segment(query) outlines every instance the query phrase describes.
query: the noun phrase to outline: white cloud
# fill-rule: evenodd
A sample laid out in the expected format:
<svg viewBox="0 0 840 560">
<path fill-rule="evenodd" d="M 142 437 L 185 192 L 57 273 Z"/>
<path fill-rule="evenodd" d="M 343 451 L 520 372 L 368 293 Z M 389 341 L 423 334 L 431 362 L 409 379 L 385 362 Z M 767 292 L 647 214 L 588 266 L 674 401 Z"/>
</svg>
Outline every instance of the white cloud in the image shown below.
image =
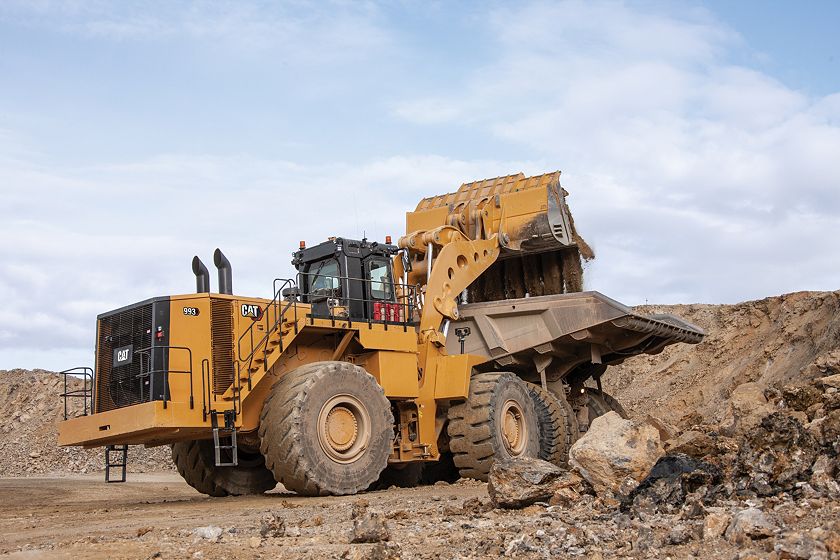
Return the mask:
<svg viewBox="0 0 840 560">
<path fill-rule="evenodd" d="M 388 44 L 391 40 L 386 30 L 377 24 L 377 9 L 370 3 L 329 2 L 312 4 L 293 1 L 275 2 L 265 5 L 231 1 L 204 1 L 172 2 L 155 0 L 139 3 L 117 3 L 99 1 L 81 2 L 45 0 L 35 2 L 11 0 L 0 4 L 0 20 L 31 27 L 43 27 L 95 39 L 147 42 L 169 41 L 196 42 L 213 45 L 223 51 L 232 49 L 241 53 L 281 53 L 283 64 L 297 64 L 342 60 L 363 55 Z"/>
<path fill-rule="evenodd" d="M 840 266 L 836 259 L 825 258 L 840 232 L 840 104 L 836 95 L 815 99 L 755 70 L 731 64 L 729 54 L 744 45 L 737 34 L 702 11 L 687 15 L 660 14 L 618 3 L 564 2 L 501 10 L 490 17 L 490 26 L 499 38 L 499 57 L 445 88 L 430 88 L 423 97 L 407 100 L 394 114 L 418 124 L 425 120 L 408 110 L 432 99 L 437 115 L 451 115 L 449 124 L 472 126 L 497 138 L 528 147 L 537 158 L 565 170 L 564 181 L 580 228 L 596 247 L 600 257 L 590 269 L 589 285 L 635 304 L 640 301 L 731 301 L 808 288 L 835 289 Z"/>
</svg>

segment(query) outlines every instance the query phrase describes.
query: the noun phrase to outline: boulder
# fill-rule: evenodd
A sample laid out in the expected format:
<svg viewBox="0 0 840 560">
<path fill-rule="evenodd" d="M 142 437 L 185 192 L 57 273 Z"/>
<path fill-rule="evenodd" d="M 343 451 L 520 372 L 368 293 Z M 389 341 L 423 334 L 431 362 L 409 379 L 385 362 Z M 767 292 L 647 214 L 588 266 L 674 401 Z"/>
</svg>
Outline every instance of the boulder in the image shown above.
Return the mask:
<svg viewBox="0 0 840 560">
<path fill-rule="evenodd" d="M 632 483 L 628 489 L 627 481 L 628 477 L 637 483 L 643 479 L 663 453 L 658 430 L 645 422 L 623 419 L 617 412 L 612 411 L 595 419 L 588 430 L 571 448 L 569 454 L 569 464 L 581 474 L 592 486 L 597 494 L 601 496 L 632 490 Z"/>
<path fill-rule="evenodd" d="M 831 388 L 840 389 L 840 374 L 835 374 L 818 379 L 817 381 L 822 387 L 827 388 Z"/>
<path fill-rule="evenodd" d="M 792 489 L 797 482 L 808 480 L 810 467 L 816 459 L 819 447 L 812 435 L 796 419 L 782 413 L 777 412 L 764 417 L 760 424 L 748 433 L 738 455 L 738 472 L 743 480 L 743 487 L 751 489 L 760 495 L 765 496 Z"/>
<path fill-rule="evenodd" d="M 777 527 L 767 516 L 764 512 L 756 508 L 751 507 L 735 513 L 725 533 L 726 539 L 735 544 L 740 545 L 748 543 L 752 539 L 762 539 L 770 537 L 776 532 Z"/>
<path fill-rule="evenodd" d="M 539 459 L 526 457 L 520 457 L 495 462 L 489 474 L 488 491 L 491 501 L 495 507 L 514 509 L 522 508 L 539 501 L 552 501 L 553 505 L 567 505 L 575 501 L 585 489 L 585 483 L 580 476 L 555 465 Z"/>
<path fill-rule="evenodd" d="M 385 521 L 380 514 L 366 512 L 354 518 L 350 542 L 353 543 L 377 543 L 383 541 L 388 541 L 390 537 L 390 531 Z"/>
<path fill-rule="evenodd" d="M 641 482 L 636 489 L 631 492 L 622 505 L 625 509 L 632 504 L 634 509 L 650 512 L 662 509 L 671 509 L 681 507 L 689 494 L 697 491 L 702 487 L 710 488 L 719 483 L 721 479 L 720 471 L 715 466 L 685 455 L 666 455 L 658 460 L 649 473 Z"/>
<path fill-rule="evenodd" d="M 744 433 L 758 425 L 763 417 L 773 412 L 774 408 L 766 399 L 763 385 L 752 382 L 737 386 L 731 393 L 726 414 L 720 424 L 720 432 L 727 436 L 733 436 L 739 433 Z"/>
<path fill-rule="evenodd" d="M 698 430 L 690 430 L 673 439 L 666 441 L 664 448 L 666 453 L 671 454 L 681 454 L 700 459 L 715 452 L 715 443 L 711 436 Z"/>
</svg>

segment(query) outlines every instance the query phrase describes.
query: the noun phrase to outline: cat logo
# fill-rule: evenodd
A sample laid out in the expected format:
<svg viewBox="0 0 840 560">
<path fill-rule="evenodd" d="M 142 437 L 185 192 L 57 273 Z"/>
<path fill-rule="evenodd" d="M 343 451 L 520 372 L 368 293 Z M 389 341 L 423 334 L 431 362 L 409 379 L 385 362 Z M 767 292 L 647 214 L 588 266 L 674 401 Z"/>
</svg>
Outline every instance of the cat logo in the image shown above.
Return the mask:
<svg viewBox="0 0 840 560">
<path fill-rule="evenodd" d="M 241 315 L 244 317 L 249 317 L 255 320 L 261 319 L 263 313 L 259 305 L 253 304 L 241 304 Z"/>
</svg>

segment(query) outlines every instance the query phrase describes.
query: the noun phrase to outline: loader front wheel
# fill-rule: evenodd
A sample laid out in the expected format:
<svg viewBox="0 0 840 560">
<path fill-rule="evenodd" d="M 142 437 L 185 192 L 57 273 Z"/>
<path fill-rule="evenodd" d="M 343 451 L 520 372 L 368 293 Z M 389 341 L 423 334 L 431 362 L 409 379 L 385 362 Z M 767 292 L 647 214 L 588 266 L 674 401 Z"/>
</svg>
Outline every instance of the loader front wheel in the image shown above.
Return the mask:
<svg viewBox="0 0 840 560">
<path fill-rule="evenodd" d="M 262 451 L 268 467 L 287 489 L 302 495 L 346 495 L 363 491 L 376 482 L 386 465 L 391 450 L 394 431 L 391 407 L 376 379 L 362 368 L 346 362 L 317 362 L 305 365 L 282 376 L 273 386 L 263 406 L 259 431 Z"/>
<path fill-rule="evenodd" d="M 231 495 L 261 494 L 274 488 L 277 483 L 271 471 L 266 467 L 264 458 L 256 448 L 252 450 L 240 445 L 238 451 L 238 466 L 216 466 L 213 440 L 195 440 L 175 443 L 170 446 L 173 460 L 179 473 L 187 483 L 201 493 L 216 497 Z"/>
<path fill-rule="evenodd" d="M 450 437 L 450 449 L 461 476 L 486 481 L 491 467 L 496 460 L 517 457 L 538 457 L 540 449 L 539 433 L 539 422 L 533 401 L 524 382 L 512 373 L 494 373 L 475 374 L 471 377 L 469 396 L 465 402 L 454 405 L 448 411 L 448 433 Z"/>
<path fill-rule="evenodd" d="M 528 390 L 533 400 L 539 422 L 540 440 L 540 447 L 539 458 L 557 465 L 566 465 L 568 457 L 568 452 L 574 440 L 574 430 L 577 429 L 573 420 L 574 415 L 568 413 L 569 407 L 564 407 L 557 396 L 536 384 L 528 383 Z"/>
</svg>

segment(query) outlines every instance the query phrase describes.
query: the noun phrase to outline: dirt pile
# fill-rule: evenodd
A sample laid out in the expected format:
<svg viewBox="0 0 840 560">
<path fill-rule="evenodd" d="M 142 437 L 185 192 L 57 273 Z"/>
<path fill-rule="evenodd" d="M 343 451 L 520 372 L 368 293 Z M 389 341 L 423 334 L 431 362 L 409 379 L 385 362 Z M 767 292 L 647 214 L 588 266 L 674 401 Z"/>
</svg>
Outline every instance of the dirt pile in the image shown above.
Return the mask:
<svg viewBox="0 0 840 560">
<path fill-rule="evenodd" d="M 4 476 L 31 476 L 48 474 L 89 473 L 104 470 L 104 453 L 101 448 L 86 450 L 76 447 L 57 447 L 57 423 L 64 418 L 64 402 L 59 396 L 64 390 L 63 377 L 55 373 L 42 370 L 15 370 L 0 370 L 0 415 L 7 420 L 0 427 L 0 473 Z M 140 446 L 132 446 L 129 450 L 128 472 L 149 472 L 173 469 L 168 447 L 146 449 Z M 83 414 L 83 405 L 81 399 L 69 399 L 68 412 L 72 415 Z M 68 389 L 81 389 L 82 381 L 69 377 Z"/>
<path fill-rule="evenodd" d="M 731 305 L 692 305 L 642 306 L 635 309 L 642 313 L 672 313 L 698 325 L 708 332 L 706 339 L 698 345 L 679 344 L 667 347 L 660 355 L 633 357 L 621 365 L 609 368 L 603 379 L 606 391 L 617 397 L 630 415 L 641 415 L 653 411 L 664 420 L 686 427 L 701 420 L 719 421 L 726 412 L 730 397 L 737 386 L 754 381 L 764 388 L 783 385 L 798 379 L 805 380 L 840 372 L 840 291 L 832 292 L 799 292 Z"/>
</svg>

